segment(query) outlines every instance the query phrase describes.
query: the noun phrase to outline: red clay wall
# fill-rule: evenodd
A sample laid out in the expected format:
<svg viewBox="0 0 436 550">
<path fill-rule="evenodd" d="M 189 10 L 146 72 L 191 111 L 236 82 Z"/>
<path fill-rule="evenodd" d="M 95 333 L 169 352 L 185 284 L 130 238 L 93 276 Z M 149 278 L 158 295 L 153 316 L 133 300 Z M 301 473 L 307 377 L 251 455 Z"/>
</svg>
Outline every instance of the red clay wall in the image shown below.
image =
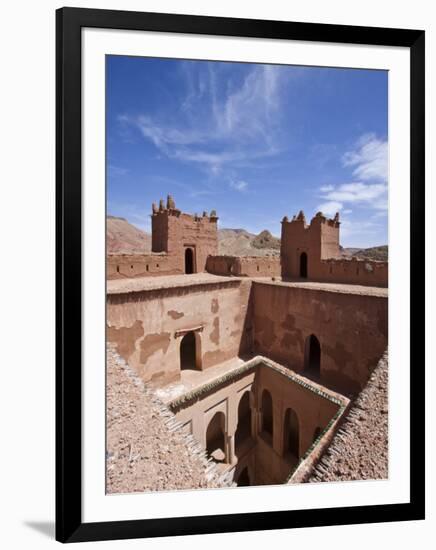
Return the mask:
<svg viewBox="0 0 436 550">
<path fill-rule="evenodd" d="M 321 376 L 320 383 L 341 392 L 357 392 L 363 387 L 387 346 L 388 330 L 388 300 L 385 296 L 345 293 L 296 287 L 285 283 L 253 282 L 254 330 L 254 344 L 255 352 L 270 358 L 300 373 L 304 371 L 305 346 L 307 337 L 314 333 L 321 345 Z"/>
<path fill-rule="evenodd" d="M 220 275 L 233 275 L 243 277 L 275 277 L 280 276 L 281 272 L 280 261 L 280 257 L 261 257 L 249 256 L 245 257 L 229 256 L 210 256 L 207 258 L 206 269 L 209 273 Z"/>
<path fill-rule="evenodd" d="M 217 218 L 206 216 L 193 216 L 173 209 L 156 212 L 152 215 L 152 252 L 159 252 L 163 251 L 176 258 L 177 266 L 184 270 L 184 257 L 186 248 L 193 248 L 195 259 L 195 272 L 204 272 L 206 269 L 206 262 L 208 255 L 216 255 L 218 251 Z"/>
<path fill-rule="evenodd" d="M 234 279 L 225 282 L 197 283 L 187 286 L 169 286 L 158 290 L 154 289 L 114 294 L 107 294 L 107 339 L 117 345 L 117 352 L 135 369 L 145 382 L 157 378 L 160 384 L 180 378 L 180 345 L 182 338 L 177 331 L 196 329 L 200 338 L 202 370 L 237 356 L 251 352 L 252 342 L 252 318 L 250 296 L 251 282 Z"/>
<path fill-rule="evenodd" d="M 184 272 L 179 258 L 165 254 L 135 254 L 129 255 L 125 254 L 119 255 L 107 255 L 107 279 L 117 279 L 167 275 L 172 275 L 183 274 Z"/>
<path fill-rule="evenodd" d="M 319 281 L 352 284 L 381 287 L 388 287 L 388 262 L 361 260 L 354 258 L 350 260 L 344 259 L 340 260 L 336 259 L 326 260 L 312 264 L 312 271 L 308 271 L 308 280 L 313 279 Z"/>
</svg>

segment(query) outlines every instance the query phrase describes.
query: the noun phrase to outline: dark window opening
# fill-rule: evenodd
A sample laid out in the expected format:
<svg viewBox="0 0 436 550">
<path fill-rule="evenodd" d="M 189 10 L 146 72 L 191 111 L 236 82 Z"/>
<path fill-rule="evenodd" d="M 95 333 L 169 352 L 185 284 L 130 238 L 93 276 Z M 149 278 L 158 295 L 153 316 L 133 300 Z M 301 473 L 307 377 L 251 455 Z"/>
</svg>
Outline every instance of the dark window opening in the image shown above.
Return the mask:
<svg viewBox="0 0 436 550">
<path fill-rule="evenodd" d="M 180 360 L 181 370 L 188 369 L 196 369 L 196 340 L 194 332 L 191 331 L 184 335 L 180 344 Z"/>
<path fill-rule="evenodd" d="M 206 433 L 206 447 L 208 455 L 216 462 L 226 462 L 225 449 L 224 428 L 225 430 L 225 418 L 223 412 L 217 412 L 210 421 Z"/>
<path fill-rule="evenodd" d="M 283 456 L 290 455 L 298 460 L 299 457 L 299 430 L 298 417 L 293 409 L 287 409 L 285 414 L 284 429 Z"/>
<path fill-rule="evenodd" d="M 321 347 L 320 343 L 317 337 L 312 334 L 306 339 L 305 360 L 305 372 L 309 375 L 316 378 L 320 378 Z"/>
<path fill-rule="evenodd" d="M 120 266 L 117 265 L 116 268 L 117 273 L 121 272 L 120 271 Z"/>
<path fill-rule="evenodd" d="M 271 395 L 268 390 L 264 390 L 262 394 L 261 410 L 262 416 L 262 432 L 268 436 L 272 443 L 273 429 L 273 410 L 272 399 Z"/>
<path fill-rule="evenodd" d="M 241 399 L 240 399 L 238 407 L 238 422 L 237 429 L 235 435 L 235 439 L 236 455 L 238 455 L 238 449 L 247 439 L 251 438 L 251 419 L 250 396 L 250 392 L 246 391 Z"/>
<path fill-rule="evenodd" d="M 302 252 L 300 256 L 300 277 L 305 278 L 307 278 L 308 274 L 308 258 L 306 252 Z"/>
<path fill-rule="evenodd" d="M 194 273 L 194 259 L 193 250 L 190 248 L 186 248 L 185 253 L 185 274 L 190 274 Z"/>
</svg>

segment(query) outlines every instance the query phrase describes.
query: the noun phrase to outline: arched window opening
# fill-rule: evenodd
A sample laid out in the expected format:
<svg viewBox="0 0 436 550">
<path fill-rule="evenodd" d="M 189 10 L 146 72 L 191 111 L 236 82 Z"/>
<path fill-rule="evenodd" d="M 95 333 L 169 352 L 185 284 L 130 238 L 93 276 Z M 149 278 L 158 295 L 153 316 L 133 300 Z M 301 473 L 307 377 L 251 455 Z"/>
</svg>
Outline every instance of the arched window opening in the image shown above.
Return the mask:
<svg viewBox="0 0 436 550">
<path fill-rule="evenodd" d="M 283 456 L 289 456 L 289 455 L 293 458 L 299 459 L 299 426 L 298 419 L 297 415 L 293 409 L 290 408 L 286 410 L 284 422 L 284 427 Z"/>
<path fill-rule="evenodd" d="M 304 370 L 306 374 L 312 377 L 316 378 L 320 378 L 321 354 L 321 348 L 320 343 L 317 337 L 312 334 L 306 339 L 305 352 L 305 366 Z"/>
<path fill-rule="evenodd" d="M 239 402 L 238 411 L 238 422 L 237 429 L 235 435 L 235 441 L 236 453 L 238 456 L 238 449 L 247 439 L 251 438 L 251 419 L 250 396 L 250 392 L 246 391 L 242 397 Z"/>
<path fill-rule="evenodd" d="M 206 435 L 206 447 L 208 455 L 216 462 L 220 462 L 222 463 L 226 462 L 225 449 L 225 439 L 224 435 L 225 427 L 225 415 L 221 412 L 217 412 L 212 418 L 207 428 Z"/>
<path fill-rule="evenodd" d="M 318 426 L 315 430 L 313 436 L 313 442 L 315 442 L 317 440 L 321 433 L 321 428 Z"/>
<path fill-rule="evenodd" d="M 262 394 L 261 407 L 262 419 L 261 426 L 261 430 L 263 434 L 268 436 L 272 443 L 273 429 L 273 407 L 271 394 L 265 389 Z"/>
<path fill-rule="evenodd" d="M 300 256 L 300 277 L 303 278 L 307 278 L 308 274 L 308 259 L 307 254 L 306 252 L 302 252 Z"/>
<path fill-rule="evenodd" d="M 201 369 L 201 348 L 200 335 L 190 331 L 184 335 L 181 341 L 180 346 L 180 364 L 181 370 L 190 369 Z"/>
<path fill-rule="evenodd" d="M 121 272 L 120 271 L 120 266 L 118 265 L 117 264 L 116 269 L 117 273 Z"/>
<path fill-rule="evenodd" d="M 251 485 L 250 480 L 248 469 L 249 468 L 245 467 L 240 474 L 237 480 L 237 486 L 249 486 Z"/>
<path fill-rule="evenodd" d="M 194 273 L 194 256 L 192 248 L 186 248 L 185 251 L 185 274 L 190 274 Z"/>
</svg>

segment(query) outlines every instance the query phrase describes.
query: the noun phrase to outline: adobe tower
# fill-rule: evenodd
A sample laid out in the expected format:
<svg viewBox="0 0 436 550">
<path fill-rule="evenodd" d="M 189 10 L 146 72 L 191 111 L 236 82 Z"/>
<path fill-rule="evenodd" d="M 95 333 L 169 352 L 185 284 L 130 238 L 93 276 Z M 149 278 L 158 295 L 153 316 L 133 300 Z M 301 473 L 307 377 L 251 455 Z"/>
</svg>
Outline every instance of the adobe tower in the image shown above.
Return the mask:
<svg viewBox="0 0 436 550">
<path fill-rule="evenodd" d="M 282 277 L 287 278 L 313 278 L 319 275 L 321 260 L 340 258 L 339 235 L 339 214 L 337 213 L 333 219 L 328 219 L 319 211 L 313 218 L 308 226 L 304 214 L 301 210 L 290 222 L 286 216 L 282 219 L 281 244 Z"/>
<path fill-rule="evenodd" d="M 152 253 L 165 253 L 174 258 L 182 273 L 191 273 L 204 272 L 206 268 L 206 260 L 208 255 L 216 255 L 218 251 L 217 216 L 214 210 L 209 215 L 205 210 L 201 216 L 187 214 L 176 208 L 175 202 L 171 195 L 168 195 L 166 203 L 161 199 L 158 207 L 154 202 L 152 206 Z"/>
</svg>

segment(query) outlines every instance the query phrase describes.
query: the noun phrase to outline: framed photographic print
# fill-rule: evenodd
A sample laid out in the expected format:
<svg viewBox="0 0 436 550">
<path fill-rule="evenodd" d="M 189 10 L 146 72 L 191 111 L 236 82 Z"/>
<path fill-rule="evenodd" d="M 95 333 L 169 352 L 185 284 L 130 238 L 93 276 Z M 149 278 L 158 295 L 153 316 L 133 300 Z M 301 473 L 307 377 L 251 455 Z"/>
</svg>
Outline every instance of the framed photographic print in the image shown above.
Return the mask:
<svg viewBox="0 0 436 550">
<path fill-rule="evenodd" d="M 65 542 L 424 519 L 424 31 L 65 8 L 57 10 L 57 540 Z"/>
</svg>

